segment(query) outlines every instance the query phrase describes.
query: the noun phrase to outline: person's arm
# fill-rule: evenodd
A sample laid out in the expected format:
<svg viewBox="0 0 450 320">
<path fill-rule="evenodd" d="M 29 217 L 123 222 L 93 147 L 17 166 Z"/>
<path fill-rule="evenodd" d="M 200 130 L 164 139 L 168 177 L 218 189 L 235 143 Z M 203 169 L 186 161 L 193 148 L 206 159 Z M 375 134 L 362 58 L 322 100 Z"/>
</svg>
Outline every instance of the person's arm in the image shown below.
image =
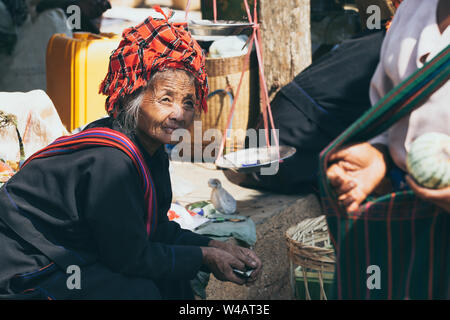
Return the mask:
<svg viewBox="0 0 450 320">
<path fill-rule="evenodd" d="M 203 265 L 210 269 L 219 280 L 230 281 L 243 285 L 246 281 L 236 276 L 231 269 L 236 268 L 245 271 L 245 263 L 236 256 L 224 250 L 210 246 L 211 239 L 180 229 L 174 222 L 158 224 L 155 232 L 148 241 L 145 225 L 146 211 L 144 197 L 136 169 L 130 160 L 121 151 L 110 148 L 102 148 L 101 153 L 96 155 L 95 163 L 84 174 L 83 193 L 86 197 L 83 201 L 84 215 L 88 222 L 96 248 L 102 262 L 113 271 L 130 275 L 158 279 L 164 278 L 177 279 L 192 279 Z M 191 245 L 187 245 L 182 238 L 189 239 Z M 185 236 L 177 240 L 183 233 Z"/>
<path fill-rule="evenodd" d="M 158 227 L 156 231 L 157 235 L 156 237 L 161 241 L 168 244 L 185 245 L 203 246 L 207 246 L 211 240 L 209 237 L 198 234 L 186 229 L 182 229 L 180 225 L 173 221 L 169 221 L 167 215 L 159 218 Z"/>
<path fill-rule="evenodd" d="M 129 158 L 120 151 L 112 148 L 101 148 L 102 150 L 96 153 L 94 162 L 83 175 L 82 193 L 84 196 L 82 208 L 93 238 L 93 244 L 96 248 L 102 262 L 113 271 L 130 275 L 153 278 L 189 279 L 193 278 L 202 265 L 203 256 L 199 246 L 173 245 L 148 240 L 146 230 L 146 218 L 147 212 L 144 199 L 144 195 L 136 169 Z"/>
<path fill-rule="evenodd" d="M 441 189 L 431 189 L 422 187 L 415 182 L 411 176 L 407 175 L 406 178 L 407 182 L 415 194 L 420 198 L 424 200 L 429 201 L 440 207 L 446 211 L 446 212 L 450 213 L 450 187 L 445 188 Z M 446 29 L 450 26 L 450 2 L 446 0 L 440 0 L 436 12 L 438 17 L 436 17 L 440 33 L 443 34 Z"/>
<path fill-rule="evenodd" d="M 338 197 L 339 202 L 348 212 L 356 210 L 359 206 L 380 184 L 386 175 L 390 163 L 389 148 L 388 150 L 389 141 L 388 130 L 366 142 L 347 146 L 331 155 L 329 167 L 327 171 L 327 175 Z M 396 32 L 398 22 L 401 18 L 401 10 L 399 9 L 393 19 L 391 26 L 384 39 L 380 54 L 380 60 L 371 80 L 369 91 L 370 100 L 372 105 L 376 105 L 378 101 L 390 91 L 394 86 L 384 63 L 386 47 L 389 46 L 391 39 Z"/>
<path fill-rule="evenodd" d="M 251 276 L 246 280 L 245 284 L 251 284 L 255 282 L 259 277 L 262 271 L 262 266 L 263 266 L 261 261 L 258 257 L 253 250 L 232 244 L 228 242 L 224 242 L 215 240 L 211 240 L 208 246 L 220 249 L 229 253 L 235 257 L 240 261 L 245 264 L 246 268 L 253 269 Z"/>
<path fill-rule="evenodd" d="M 422 187 L 417 184 L 411 176 L 407 175 L 406 178 L 407 182 L 416 195 L 424 200 L 429 201 L 442 208 L 448 213 L 450 213 L 450 187 L 445 188 L 441 189 L 431 189 Z"/>
<path fill-rule="evenodd" d="M 201 247 L 203 256 L 203 266 L 201 270 L 213 272 L 218 279 L 231 281 L 240 284 L 246 283 L 250 284 L 256 281 L 260 275 L 262 267 L 262 263 L 252 250 L 226 242 L 218 241 L 191 231 L 182 229 L 176 222 L 170 221 L 165 215 L 163 224 L 158 225 L 157 233 L 158 233 L 157 239 L 164 239 L 163 243 L 172 243 L 178 245 L 192 245 Z M 246 267 L 254 269 L 250 278 L 245 281 L 234 274 L 227 263 L 216 265 L 215 261 L 232 258 L 229 255 L 233 256 L 232 263 L 235 263 L 235 267 L 242 270 Z M 236 258 L 239 262 L 234 261 Z"/>
</svg>

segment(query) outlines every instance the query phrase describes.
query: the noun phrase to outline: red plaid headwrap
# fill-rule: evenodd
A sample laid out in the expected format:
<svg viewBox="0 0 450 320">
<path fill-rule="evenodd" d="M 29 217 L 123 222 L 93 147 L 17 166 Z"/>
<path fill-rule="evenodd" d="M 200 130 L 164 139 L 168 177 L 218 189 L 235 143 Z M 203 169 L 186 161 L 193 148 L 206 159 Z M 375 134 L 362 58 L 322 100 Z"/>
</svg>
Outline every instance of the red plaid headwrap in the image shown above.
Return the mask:
<svg viewBox="0 0 450 320">
<path fill-rule="evenodd" d="M 118 109 L 117 103 L 119 98 L 128 95 L 145 86 L 154 72 L 169 69 L 182 69 L 191 73 L 198 80 L 197 93 L 201 108 L 206 112 L 207 108 L 206 99 L 208 94 L 207 75 L 205 71 L 205 57 L 200 46 L 182 26 L 177 26 L 168 22 L 168 18 L 160 8 L 155 6 L 156 10 L 164 15 L 165 20 L 155 19 L 149 17 L 143 22 L 137 26 L 125 29 L 122 35 L 123 38 L 118 47 L 111 54 L 108 73 L 100 86 L 100 92 L 108 96 L 106 103 L 106 109 L 109 114 L 116 118 Z"/>
<path fill-rule="evenodd" d="M 391 0 L 391 3 L 395 8 L 396 11 L 398 7 L 399 7 L 403 0 Z M 387 21 L 385 25 L 387 31 L 390 27 L 392 22 L 393 17 L 390 17 L 392 18 L 388 21 Z"/>
</svg>

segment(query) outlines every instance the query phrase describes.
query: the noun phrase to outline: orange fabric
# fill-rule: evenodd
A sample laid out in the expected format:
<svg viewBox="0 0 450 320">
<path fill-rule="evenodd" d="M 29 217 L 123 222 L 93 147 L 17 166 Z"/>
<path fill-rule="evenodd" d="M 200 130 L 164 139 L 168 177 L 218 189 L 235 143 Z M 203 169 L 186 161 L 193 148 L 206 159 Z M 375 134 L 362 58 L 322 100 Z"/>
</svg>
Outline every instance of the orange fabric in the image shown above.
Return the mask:
<svg viewBox="0 0 450 320">
<path fill-rule="evenodd" d="M 391 0 L 392 4 L 394 5 L 395 9 L 397 9 L 403 0 Z M 385 27 L 387 31 L 390 27 L 392 21 L 392 17 L 390 20 L 386 22 Z"/>
<path fill-rule="evenodd" d="M 397 8 L 398 8 L 401 3 L 403 0 L 392 0 L 392 2 L 396 9 Z"/>
</svg>

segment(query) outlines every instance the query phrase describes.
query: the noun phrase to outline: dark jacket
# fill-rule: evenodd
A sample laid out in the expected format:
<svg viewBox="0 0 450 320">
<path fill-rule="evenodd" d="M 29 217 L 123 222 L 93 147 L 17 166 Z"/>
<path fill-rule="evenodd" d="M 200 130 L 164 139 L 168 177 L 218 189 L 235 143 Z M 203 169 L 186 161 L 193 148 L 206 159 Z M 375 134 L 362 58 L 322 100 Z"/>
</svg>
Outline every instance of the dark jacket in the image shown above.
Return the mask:
<svg viewBox="0 0 450 320">
<path fill-rule="evenodd" d="M 0 190 L 0 295 L 15 293 L 10 280 L 19 275 L 34 272 L 56 261 L 56 268 L 63 269 L 69 265 L 88 266 L 98 262 L 110 270 L 127 276 L 150 279 L 190 280 L 201 267 L 202 257 L 200 246 L 206 246 L 211 239 L 180 228 L 178 224 L 168 220 L 167 215 L 172 199 L 171 183 L 168 169 L 169 163 L 167 155 L 162 147 L 151 157 L 134 136 L 128 135 L 142 153 L 153 178 L 156 190 L 158 209 L 158 225 L 148 241 L 145 225 L 146 205 L 138 174 L 130 158 L 120 150 L 110 147 L 97 147 L 41 159 L 34 159 L 7 182 Z M 108 127 L 120 131 L 108 117 L 93 123 L 87 127 Z"/>
</svg>

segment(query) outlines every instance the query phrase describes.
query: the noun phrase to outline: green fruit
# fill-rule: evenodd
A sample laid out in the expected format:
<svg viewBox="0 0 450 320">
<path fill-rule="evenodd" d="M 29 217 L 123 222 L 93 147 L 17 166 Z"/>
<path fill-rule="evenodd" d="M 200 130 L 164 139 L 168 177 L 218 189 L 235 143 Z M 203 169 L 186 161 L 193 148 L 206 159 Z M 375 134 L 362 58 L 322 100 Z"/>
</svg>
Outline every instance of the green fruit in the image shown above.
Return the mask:
<svg viewBox="0 0 450 320">
<path fill-rule="evenodd" d="M 450 136 L 442 133 L 433 132 L 420 135 L 411 145 L 408 153 L 406 162 L 408 171 L 418 184 L 424 187 L 434 189 L 441 189 L 450 186 Z"/>
</svg>

